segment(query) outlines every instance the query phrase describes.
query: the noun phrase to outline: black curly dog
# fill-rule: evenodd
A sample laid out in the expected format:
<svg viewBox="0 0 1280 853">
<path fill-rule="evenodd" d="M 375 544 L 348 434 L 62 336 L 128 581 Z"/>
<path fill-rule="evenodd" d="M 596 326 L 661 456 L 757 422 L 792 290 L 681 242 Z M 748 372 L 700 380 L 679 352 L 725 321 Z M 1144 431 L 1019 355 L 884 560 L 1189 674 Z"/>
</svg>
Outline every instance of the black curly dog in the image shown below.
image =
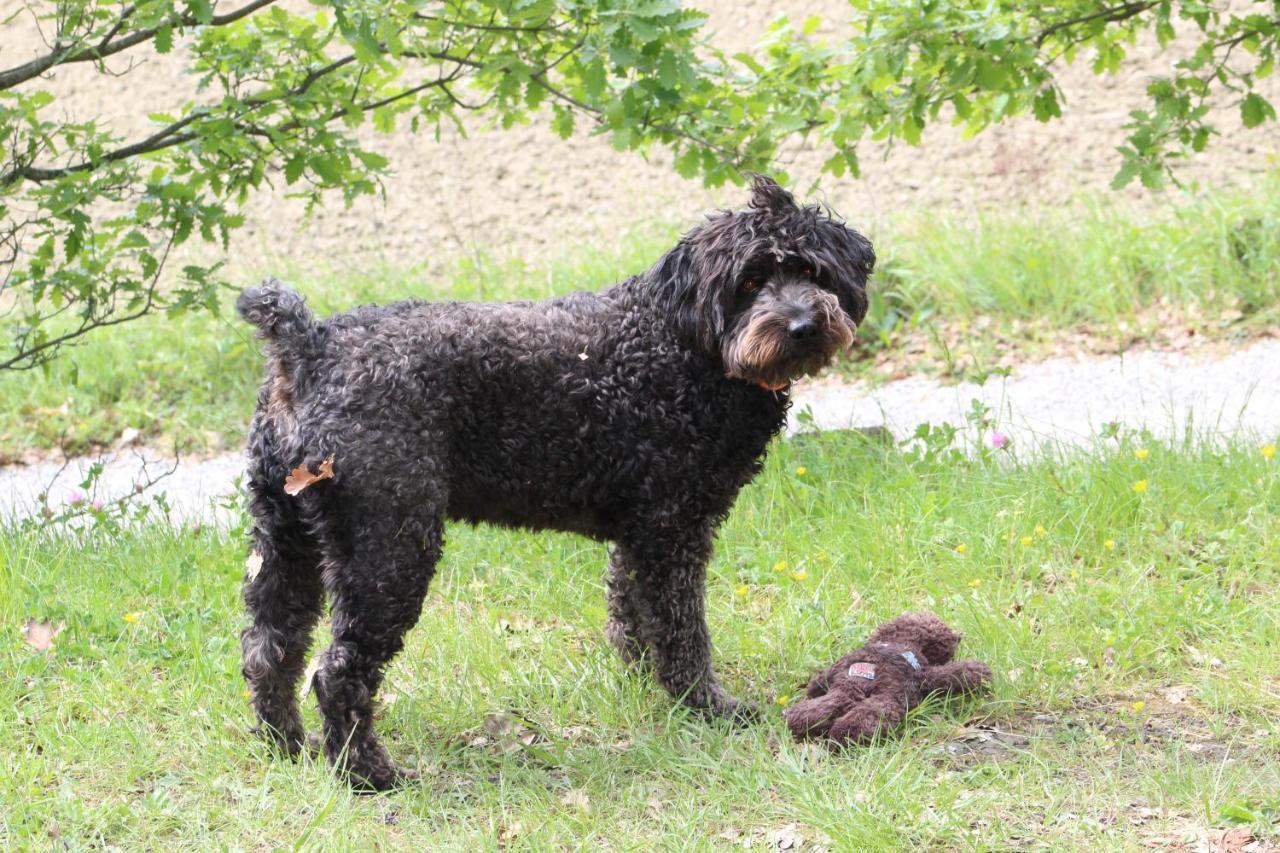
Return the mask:
<svg viewBox="0 0 1280 853">
<path fill-rule="evenodd" d="M 371 702 L 387 665 L 416 621 L 441 551 L 445 519 L 570 531 L 614 543 L 608 569 L 609 640 L 629 662 L 645 661 L 665 689 L 689 706 L 714 716 L 746 716 L 750 712 L 716 682 L 704 609 L 704 580 L 715 531 L 742 488 L 760 469 L 767 444 L 784 424 L 790 380 L 819 370 L 849 343 L 866 310 L 865 284 L 876 260 L 870 242 L 816 206 L 801 206 L 771 179 L 756 177 L 748 210 L 713 214 L 644 273 L 596 294 L 577 294 L 545 301 L 490 304 L 405 302 L 314 319 L 298 295 L 273 281 L 242 293 L 236 306 L 266 342 L 269 365 L 247 443 L 254 549 L 243 592 L 253 623 L 242 633 L 243 669 L 263 732 L 291 754 L 305 741 L 295 694 L 326 592 L 331 600 L 333 644 L 322 654 L 314 685 L 323 718 L 325 754 L 357 787 L 384 790 L 414 775 L 395 765 L 373 731 Z M 332 475 L 290 496 L 283 486 L 298 465 L 318 474 L 330 458 Z"/>
</svg>

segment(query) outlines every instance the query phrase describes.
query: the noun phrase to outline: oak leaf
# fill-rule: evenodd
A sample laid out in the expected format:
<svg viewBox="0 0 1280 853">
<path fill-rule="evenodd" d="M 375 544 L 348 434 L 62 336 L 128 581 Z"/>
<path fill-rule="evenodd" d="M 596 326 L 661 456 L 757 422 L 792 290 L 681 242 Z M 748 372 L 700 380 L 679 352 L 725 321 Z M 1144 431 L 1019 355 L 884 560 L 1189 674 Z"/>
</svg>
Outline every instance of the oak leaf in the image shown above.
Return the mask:
<svg viewBox="0 0 1280 853">
<path fill-rule="evenodd" d="M 302 464 L 291 471 L 284 483 L 284 492 L 291 496 L 295 496 L 312 484 L 323 480 L 332 479 L 334 475 L 332 467 L 335 458 L 331 454 L 319 464 L 317 472 L 313 473 L 306 464 Z"/>
</svg>

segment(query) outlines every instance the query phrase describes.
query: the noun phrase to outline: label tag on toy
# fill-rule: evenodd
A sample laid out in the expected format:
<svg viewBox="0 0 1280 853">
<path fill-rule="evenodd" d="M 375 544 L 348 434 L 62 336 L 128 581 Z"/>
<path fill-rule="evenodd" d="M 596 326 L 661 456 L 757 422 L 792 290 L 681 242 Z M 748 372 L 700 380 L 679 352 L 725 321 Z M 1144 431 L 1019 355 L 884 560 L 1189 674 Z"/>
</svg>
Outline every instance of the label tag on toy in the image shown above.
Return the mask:
<svg viewBox="0 0 1280 853">
<path fill-rule="evenodd" d="M 905 651 L 900 654 L 911 666 L 915 670 L 921 670 L 922 666 L 912 651 Z"/>
<path fill-rule="evenodd" d="M 853 678 L 860 678 L 872 681 L 875 677 L 875 668 L 873 664 L 860 662 L 850 665 L 848 672 L 848 677 Z"/>
</svg>

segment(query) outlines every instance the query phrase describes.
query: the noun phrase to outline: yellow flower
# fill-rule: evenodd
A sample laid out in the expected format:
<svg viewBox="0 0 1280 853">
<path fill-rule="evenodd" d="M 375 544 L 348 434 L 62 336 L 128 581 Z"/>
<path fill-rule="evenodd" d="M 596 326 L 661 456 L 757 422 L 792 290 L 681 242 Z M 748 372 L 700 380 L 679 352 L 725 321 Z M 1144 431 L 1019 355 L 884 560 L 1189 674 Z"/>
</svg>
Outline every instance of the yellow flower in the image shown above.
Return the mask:
<svg viewBox="0 0 1280 853">
<path fill-rule="evenodd" d="M 981 579 L 975 578 L 968 583 L 969 588 L 976 588 L 980 586 L 982 582 Z"/>
<path fill-rule="evenodd" d="M 1134 452 L 1135 457 L 1140 460 L 1144 460 L 1148 458 L 1151 452 L 1146 448 L 1137 448 Z"/>
<path fill-rule="evenodd" d="M 1140 479 L 1133 484 L 1132 488 L 1135 493 L 1143 493 L 1148 489 L 1149 483 L 1147 479 Z"/>
<path fill-rule="evenodd" d="M 791 578 L 796 581 L 804 581 L 808 576 L 807 570 L 802 569 L 798 569 L 790 574 Z"/>
<path fill-rule="evenodd" d="M 1275 458 L 1277 454 L 1277 446 L 1274 444 L 1267 444 L 1260 449 L 1261 455 L 1268 460 Z"/>
<path fill-rule="evenodd" d="M 1145 702 L 1140 700 L 1131 703 L 1132 709 L 1136 712 L 1141 712 L 1145 706 Z"/>
<path fill-rule="evenodd" d="M 1046 528 L 1042 525 L 1038 525 L 1034 528 L 1034 532 L 1036 536 L 1043 536 L 1047 534 Z"/>
<path fill-rule="evenodd" d="M 1030 546 L 1033 542 L 1033 536 L 1025 535 L 1021 537 L 1020 541 L 1023 546 Z"/>
<path fill-rule="evenodd" d="M 124 614 L 123 618 L 125 622 L 131 624 L 136 623 L 139 619 L 139 614 L 132 612 Z"/>
<path fill-rule="evenodd" d="M 807 472 L 807 468 L 803 466 L 800 466 L 795 469 L 796 476 L 804 476 Z"/>
<path fill-rule="evenodd" d="M 790 694 L 783 694 L 779 695 L 776 701 L 779 706 L 785 706 L 789 702 L 791 697 Z"/>
<path fill-rule="evenodd" d="M 956 545 L 954 549 L 957 554 L 964 555 L 968 549 L 966 543 L 961 543 Z"/>
<path fill-rule="evenodd" d="M 1105 548 L 1108 550 L 1114 550 L 1116 547 L 1116 543 L 1114 539 L 1108 539 L 1103 542 Z"/>
<path fill-rule="evenodd" d="M 742 584 L 737 587 L 735 591 L 737 596 L 741 598 L 746 598 L 748 594 L 749 590 L 748 586 L 746 584 Z"/>
<path fill-rule="evenodd" d="M 773 571 L 776 573 L 783 573 L 787 571 L 788 565 L 786 561 L 779 561 L 773 565 Z"/>
<path fill-rule="evenodd" d="M 251 692 L 247 688 L 243 690 L 243 697 L 247 700 L 252 698 Z"/>
</svg>

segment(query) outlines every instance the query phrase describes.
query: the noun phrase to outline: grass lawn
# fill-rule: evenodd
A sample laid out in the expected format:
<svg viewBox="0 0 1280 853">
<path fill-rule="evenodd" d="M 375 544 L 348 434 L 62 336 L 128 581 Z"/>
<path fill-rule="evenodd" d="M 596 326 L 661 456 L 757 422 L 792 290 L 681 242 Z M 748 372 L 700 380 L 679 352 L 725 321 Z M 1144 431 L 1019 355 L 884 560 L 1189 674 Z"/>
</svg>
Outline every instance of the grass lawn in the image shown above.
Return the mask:
<svg viewBox="0 0 1280 853">
<path fill-rule="evenodd" d="M 1248 192 L 1202 194 L 1174 200 L 1158 214 L 1116 208 L 1111 198 L 1084 199 L 1072 207 L 1034 213 L 997 211 L 949 218 L 917 213 L 874 237 L 880 258 L 869 317 L 860 332 L 859 356 L 902 353 L 904 336 L 923 341 L 927 354 L 918 362 L 956 377 L 985 370 L 1001 353 L 1034 354 L 1066 333 L 1125 343 L 1188 328 L 1203 337 L 1244 337 L 1280 320 L 1280 173 L 1274 173 Z M 235 317 L 228 293 L 217 316 L 154 317 L 92 337 L 39 372 L 0 376 L 0 461 L 18 459 L 29 448 L 64 448 L 78 454 L 112 442 L 129 428 L 161 446 L 200 451 L 239 447 L 261 373 L 261 360 L 248 326 Z M 460 299 L 539 298 L 579 290 L 595 290 L 648 268 L 673 242 L 678 229 L 651 223 L 605 247 L 572 249 L 562 263 L 540 269 L 499 257 L 467 259 L 442 269 L 394 268 L 328 270 L 291 264 L 234 273 L 238 284 L 254 283 L 269 272 L 298 285 L 322 314 L 366 302 L 405 298 Z"/>
<path fill-rule="evenodd" d="M 406 650 L 390 670 L 379 725 L 393 754 L 423 771 L 422 785 L 378 798 L 351 795 L 319 762 L 275 759 L 248 735 L 250 716 L 238 673 L 239 587 L 246 545 L 239 535 L 153 527 L 123 534 L 0 532 L 0 705 L 0 846 L 9 849 L 55 846 L 188 849 L 369 847 L 701 849 L 802 840 L 831 848 L 1132 849 L 1187 842 L 1233 827 L 1275 845 L 1280 814 L 1280 536 L 1280 463 L 1251 446 L 1158 445 L 1136 434 L 1098 440 L 1094 450 L 1060 459 L 982 453 L 970 459 L 935 447 L 895 448 L 845 432 L 780 441 L 721 533 L 710 579 L 709 610 L 721 674 L 731 688 L 771 709 L 765 723 L 739 730 L 690 719 L 647 679 L 626 671 L 604 643 L 603 546 L 567 536 L 453 527 L 444 565 Z M 858 644 L 874 625 L 909 609 L 931 609 L 966 633 L 961 653 L 988 661 L 998 675 L 993 696 L 916 713 L 902 737 L 840 755 L 791 743 L 776 712 L 813 669 Z M 17 627 L 28 616 L 67 625 L 48 653 L 30 649 Z"/>
</svg>

